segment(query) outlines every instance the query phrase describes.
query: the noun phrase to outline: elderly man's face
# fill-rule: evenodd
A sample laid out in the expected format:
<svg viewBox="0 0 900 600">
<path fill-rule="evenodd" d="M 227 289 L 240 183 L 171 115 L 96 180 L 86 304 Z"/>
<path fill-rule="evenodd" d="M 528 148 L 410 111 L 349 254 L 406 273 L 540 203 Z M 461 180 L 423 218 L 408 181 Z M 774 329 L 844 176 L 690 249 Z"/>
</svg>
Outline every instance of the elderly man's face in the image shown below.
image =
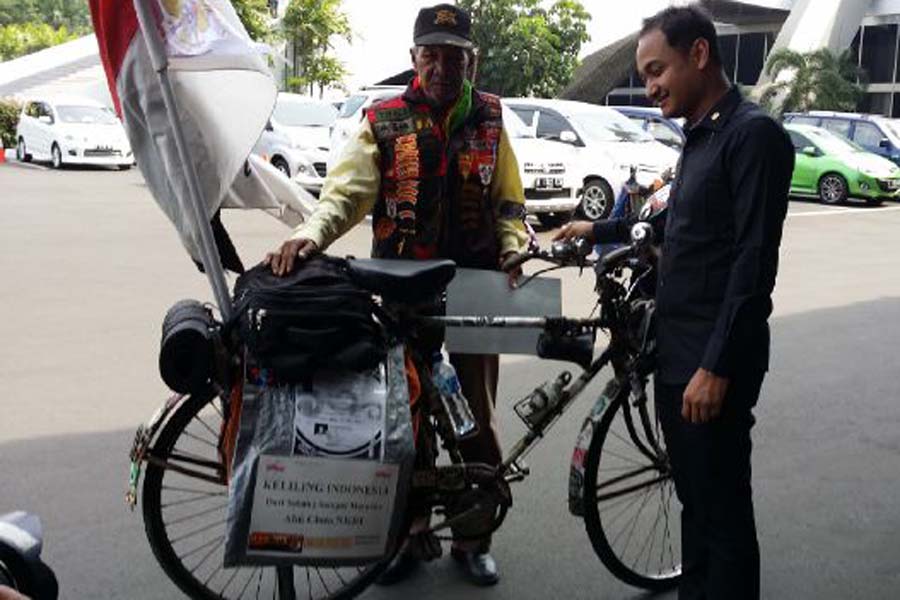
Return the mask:
<svg viewBox="0 0 900 600">
<path fill-rule="evenodd" d="M 469 56 L 466 50 L 455 46 L 445 45 L 415 46 L 411 51 L 413 67 L 420 80 L 424 94 L 430 103 L 439 107 L 447 106 L 456 100 L 460 95 L 468 67 Z"/>
</svg>

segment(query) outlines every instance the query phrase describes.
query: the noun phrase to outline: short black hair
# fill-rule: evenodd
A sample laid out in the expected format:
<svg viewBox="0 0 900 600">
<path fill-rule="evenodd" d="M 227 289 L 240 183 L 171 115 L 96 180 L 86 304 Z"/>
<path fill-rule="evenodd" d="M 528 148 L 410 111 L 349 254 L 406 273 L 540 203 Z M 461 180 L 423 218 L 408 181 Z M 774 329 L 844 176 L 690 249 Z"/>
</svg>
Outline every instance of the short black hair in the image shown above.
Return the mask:
<svg viewBox="0 0 900 600">
<path fill-rule="evenodd" d="M 705 9 L 695 4 L 694 5 L 669 7 L 644 20 L 639 38 L 654 30 L 661 30 L 670 46 L 684 53 L 688 53 L 696 40 L 702 38 L 708 42 L 711 61 L 718 65 L 722 64 L 721 56 L 716 29 L 712 19 Z"/>
</svg>

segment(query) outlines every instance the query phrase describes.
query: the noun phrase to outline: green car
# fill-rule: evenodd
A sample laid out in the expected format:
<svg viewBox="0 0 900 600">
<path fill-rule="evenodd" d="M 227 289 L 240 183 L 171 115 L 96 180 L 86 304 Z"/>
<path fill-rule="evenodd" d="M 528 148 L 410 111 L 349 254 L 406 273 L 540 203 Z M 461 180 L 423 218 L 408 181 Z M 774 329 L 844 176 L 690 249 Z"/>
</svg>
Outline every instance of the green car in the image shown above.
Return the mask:
<svg viewBox="0 0 900 600">
<path fill-rule="evenodd" d="M 816 197 L 825 204 L 841 204 L 851 197 L 863 199 L 870 205 L 879 205 L 886 199 L 896 199 L 900 193 L 900 167 L 885 158 L 868 152 L 848 139 L 817 126 L 794 124 L 784 124 L 796 150 L 796 159 L 790 189 L 791 195 Z"/>
</svg>

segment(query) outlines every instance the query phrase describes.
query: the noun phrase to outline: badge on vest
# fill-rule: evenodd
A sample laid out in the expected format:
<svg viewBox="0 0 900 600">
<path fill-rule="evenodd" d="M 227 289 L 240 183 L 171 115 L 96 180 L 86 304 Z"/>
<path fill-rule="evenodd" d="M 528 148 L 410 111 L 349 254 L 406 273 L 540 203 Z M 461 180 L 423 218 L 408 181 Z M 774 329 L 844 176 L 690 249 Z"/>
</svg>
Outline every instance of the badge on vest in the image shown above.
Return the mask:
<svg viewBox="0 0 900 600">
<path fill-rule="evenodd" d="M 482 185 L 486 186 L 490 185 L 492 178 L 494 170 L 493 164 L 480 164 L 479 167 L 479 173 Z"/>
</svg>

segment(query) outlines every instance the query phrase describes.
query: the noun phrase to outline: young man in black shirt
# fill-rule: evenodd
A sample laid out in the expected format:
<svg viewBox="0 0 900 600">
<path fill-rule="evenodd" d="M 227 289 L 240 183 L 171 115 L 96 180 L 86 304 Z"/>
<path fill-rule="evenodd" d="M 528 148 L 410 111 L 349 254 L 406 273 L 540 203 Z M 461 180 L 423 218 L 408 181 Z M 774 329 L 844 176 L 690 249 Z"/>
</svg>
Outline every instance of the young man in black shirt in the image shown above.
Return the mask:
<svg viewBox="0 0 900 600">
<path fill-rule="evenodd" d="M 795 150 L 781 126 L 729 84 L 722 67 L 714 24 L 700 8 L 671 7 L 644 21 L 637 49 L 637 69 L 646 82 L 647 94 L 666 117 L 685 117 L 687 137 L 669 199 L 666 217 L 655 228 L 662 245 L 657 287 L 658 363 L 655 379 L 655 397 L 673 469 L 677 493 L 682 503 L 682 546 L 683 576 L 680 599 L 755 599 L 759 597 L 759 554 L 752 501 L 750 456 L 752 413 L 768 363 L 771 303 Z M 625 239 L 630 223 L 616 220 L 594 223 L 575 222 L 562 229 L 557 238 L 586 237 L 600 243 Z"/>
</svg>

